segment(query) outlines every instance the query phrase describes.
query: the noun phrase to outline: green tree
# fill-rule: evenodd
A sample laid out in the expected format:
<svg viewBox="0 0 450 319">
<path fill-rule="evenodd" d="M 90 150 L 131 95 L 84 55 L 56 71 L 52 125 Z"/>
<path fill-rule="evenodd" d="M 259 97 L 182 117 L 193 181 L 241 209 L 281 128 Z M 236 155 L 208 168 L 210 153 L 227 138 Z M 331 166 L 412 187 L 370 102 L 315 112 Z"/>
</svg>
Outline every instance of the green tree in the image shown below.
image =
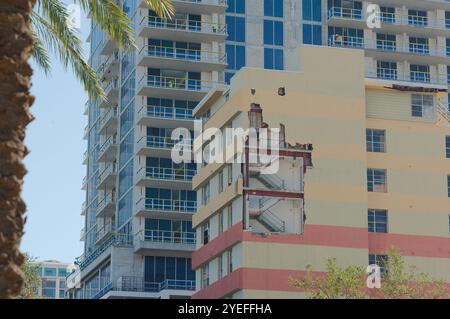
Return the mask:
<svg viewBox="0 0 450 319">
<path fill-rule="evenodd" d="M 422 272 L 418 273 L 415 267 L 411 265 L 406 269 L 403 257 L 400 254 L 399 250 L 395 248 L 391 248 L 388 252 L 386 261 L 384 265 L 385 271 L 382 276 L 381 289 L 368 289 L 366 285 L 367 276 L 365 267 L 357 266 L 352 266 L 342 267 L 338 266 L 335 258 L 328 259 L 326 262 L 326 272 L 323 276 L 314 274 L 312 266 L 308 266 L 305 276 L 298 278 L 290 278 L 290 284 L 295 287 L 303 290 L 308 298 L 319 299 L 365 299 L 369 298 L 386 299 L 414 299 L 449 298 L 450 296 L 447 286 L 443 281 L 431 277 L 427 274 Z"/>
<path fill-rule="evenodd" d="M 33 262 L 35 262 L 35 258 L 31 257 L 30 255 L 25 253 L 25 258 L 24 262 L 21 267 L 22 272 L 24 275 L 24 282 L 20 293 L 17 298 L 22 299 L 35 299 L 39 298 L 37 291 L 41 283 L 41 279 L 39 275 L 39 266 Z"/>
<path fill-rule="evenodd" d="M 82 83 L 91 98 L 106 98 L 96 74 L 83 57 L 81 42 L 75 30 L 69 27 L 67 10 L 61 0 L 1 0 L 0 5 L 0 87 L 0 298 L 13 298 L 19 294 L 22 288 L 24 277 L 21 267 L 26 257 L 20 253 L 19 248 L 25 222 L 26 205 L 20 196 L 26 169 L 22 161 L 28 152 L 24 144 L 26 126 L 33 120 L 29 110 L 35 100 L 30 93 L 32 70 L 28 62 L 31 55 L 46 72 L 50 71 L 49 51 L 55 53 L 66 68 L 70 66 L 75 75 Z M 122 48 L 129 50 L 134 47 L 133 32 L 128 17 L 114 0 L 73 0 L 80 5 L 101 28 Z M 162 17 L 170 17 L 173 13 L 173 7 L 170 0 L 145 0 L 149 7 Z"/>
</svg>

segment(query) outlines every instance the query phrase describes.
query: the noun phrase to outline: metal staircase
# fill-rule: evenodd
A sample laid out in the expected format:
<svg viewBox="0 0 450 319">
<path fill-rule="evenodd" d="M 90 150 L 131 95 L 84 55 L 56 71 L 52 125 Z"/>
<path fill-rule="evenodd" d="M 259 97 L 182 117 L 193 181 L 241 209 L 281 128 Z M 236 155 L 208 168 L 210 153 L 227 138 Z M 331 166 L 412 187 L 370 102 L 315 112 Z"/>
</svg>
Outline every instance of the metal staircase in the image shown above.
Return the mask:
<svg viewBox="0 0 450 319">
<path fill-rule="evenodd" d="M 254 212 L 250 214 L 250 218 L 256 219 L 257 220 L 270 231 L 273 232 L 278 232 L 280 233 L 285 232 L 285 221 L 282 220 L 274 214 L 269 210 L 268 209 L 264 211 Z"/>
<path fill-rule="evenodd" d="M 255 176 L 263 185 L 270 189 L 273 189 L 282 190 L 286 189 L 285 181 L 283 180 L 279 177 L 273 174 L 272 175 L 262 174 L 257 174 L 259 175 Z"/>
<path fill-rule="evenodd" d="M 450 123 L 450 110 L 448 105 L 446 105 L 439 100 L 438 101 L 437 106 L 437 110 L 439 114 L 443 116 L 447 121 L 448 122 Z"/>
</svg>

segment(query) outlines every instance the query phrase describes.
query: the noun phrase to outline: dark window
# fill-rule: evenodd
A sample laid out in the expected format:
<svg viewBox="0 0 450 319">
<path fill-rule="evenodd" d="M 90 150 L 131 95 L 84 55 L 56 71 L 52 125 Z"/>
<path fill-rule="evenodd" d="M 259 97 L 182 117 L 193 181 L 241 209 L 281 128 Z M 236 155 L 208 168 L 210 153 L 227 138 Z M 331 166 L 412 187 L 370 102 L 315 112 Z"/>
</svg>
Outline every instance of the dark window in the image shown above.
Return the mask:
<svg viewBox="0 0 450 319">
<path fill-rule="evenodd" d="M 385 210 L 369 209 L 368 212 L 368 231 L 372 233 L 387 233 L 388 229 L 387 224 L 387 211 Z"/>
</svg>

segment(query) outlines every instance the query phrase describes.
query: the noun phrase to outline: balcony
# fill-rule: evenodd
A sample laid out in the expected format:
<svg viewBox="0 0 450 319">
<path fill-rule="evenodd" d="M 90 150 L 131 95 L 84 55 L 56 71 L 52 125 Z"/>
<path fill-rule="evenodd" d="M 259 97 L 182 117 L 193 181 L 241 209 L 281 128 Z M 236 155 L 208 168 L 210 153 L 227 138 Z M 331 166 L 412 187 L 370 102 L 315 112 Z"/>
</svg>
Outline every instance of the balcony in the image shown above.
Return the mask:
<svg viewBox="0 0 450 319">
<path fill-rule="evenodd" d="M 99 125 L 100 126 L 99 130 L 99 134 L 102 135 L 110 135 L 114 134 L 117 130 L 118 122 L 118 108 L 116 107 L 112 107 L 101 117 Z"/>
<path fill-rule="evenodd" d="M 100 52 L 101 55 L 110 55 L 114 53 L 118 49 L 117 44 L 114 40 L 112 40 L 109 36 L 105 34 L 103 38 L 101 43 L 99 44 Z"/>
<path fill-rule="evenodd" d="M 176 12 L 187 12 L 195 14 L 210 14 L 215 13 L 222 14 L 226 11 L 227 7 L 227 0 L 173 0 L 172 2 L 174 6 Z M 140 0 L 140 7 L 147 8 L 147 7 L 144 1 Z"/>
<path fill-rule="evenodd" d="M 100 103 L 100 107 L 104 108 L 105 107 L 109 107 L 113 105 L 117 105 L 118 103 L 119 89 L 119 81 L 116 77 L 105 84 L 104 89 L 107 100 Z"/>
<path fill-rule="evenodd" d="M 412 35 L 429 36 L 431 31 L 436 36 L 450 36 L 450 31 L 446 26 L 446 19 L 437 19 L 414 15 L 403 15 L 385 12 L 382 12 L 379 18 L 381 22 L 383 33 L 390 33 L 401 34 L 406 33 Z M 327 17 L 328 25 L 337 27 L 365 29 L 367 28 L 366 17 L 365 13 L 362 9 L 358 9 L 339 7 L 333 7 L 328 10 Z M 404 5 L 404 3 L 400 3 L 400 7 Z M 389 5 L 393 5 L 391 2 Z"/>
<path fill-rule="evenodd" d="M 87 150 L 86 150 L 83 155 L 83 159 L 82 163 L 83 165 L 87 165 L 88 163 L 89 154 Z"/>
<path fill-rule="evenodd" d="M 82 204 L 81 211 L 81 216 L 85 216 L 86 214 L 87 208 L 87 204 L 85 200 Z"/>
<path fill-rule="evenodd" d="M 138 84 L 137 94 L 145 96 L 157 96 L 162 98 L 179 99 L 194 101 L 201 100 L 212 88 L 223 85 L 223 83 L 206 80 L 201 80 L 163 76 L 148 75 L 141 78 Z"/>
<path fill-rule="evenodd" d="M 158 293 L 165 290 L 176 290 L 195 291 L 195 280 L 178 280 L 168 279 L 162 282 L 146 282 L 143 277 L 128 276 L 124 276 L 119 278 L 117 286 L 114 290 L 128 292 L 154 293 Z"/>
<path fill-rule="evenodd" d="M 175 146 L 180 147 L 185 151 L 192 152 L 192 140 L 173 141 L 170 137 L 160 136 L 143 136 L 137 143 L 137 155 L 144 156 L 150 156 L 166 158 L 171 158 L 171 153 Z"/>
<path fill-rule="evenodd" d="M 228 37 L 226 24 L 215 23 L 211 22 L 182 19 L 165 20 L 158 17 L 148 16 L 141 20 L 137 28 L 138 36 L 148 38 L 164 39 L 166 40 L 190 42 L 214 42 L 212 41 L 223 42 Z"/>
<path fill-rule="evenodd" d="M 114 216 L 114 215 L 116 208 L 116 198 L 115 193 L 109 193 L 103 197 L 99 202 L 97 208 L 97 212 L 96 217 L 99 218 L 110 217 Z"/>
<path fill-rule="evenodd" d="M 98 178 L 97 190 L 98 189 L 113 189 L 116 185 L 117 169 L 117 165 L 114 163 L 108 163 L 103 170 L 99 173 Z"/>
<path fill-rule="evenodd" d="M 364 47 L 364 38 L 360 37 L 346 36 L 337 35 L 333 35 L 328 38 L 328 46 L 337 47 L 354 48 L 363 49 Z"/>
<path fill-rule="evenodd" d="M 151 187 L 163 188 L 176 189 L 191 189 L 191 184 L 192 178 L 196 173 L 196 169 L 177 169 L 173 168 L 151 167 L 150 166 L 139 169 L 136 175 L 137 184 L 138 186 Z"/>
<path fill-rule="evenodd" d="M 138 65 L 153 68 L 172 69 L 197 72 L 203 72 L 219 70 L 224 70 L 227 64 L 226 55 L 218 52 L 214 52 L 199 50 L 183 49 L 170 47 L 154 46 L 145 46 L 140 51 L 138 57 Z"/>
<path fill-rule="evenodd" d="M 143 106 L 138 112 L 136 121 L 138 125 L 142 125 L 152 127 L 176 128 L 180 127 L 184 127 L 192 130 L 194 126 L 193 122 L 194 118 L 192 114 L 192 109 L 160 106 L 153 106 L 149 105 L 147 106 Z"/>
<path fill-rule="evenodd" d="M 99 150 L 99 154 L 98 161 L 101 162 L 110 162 L 116 159 L 116 155 L 118 146 L 117 143 L 116 138 L 115 136 L 111 136 L 106 139 L 106 141 L 100 146 Z"/>
<path fill-rule="evenodd" d="M 119 70 L 119 55 L 118 51 L 117 51 L 112 54 L 108 56 L 108 57 L 100 66 L 97 70 L 97 72 L 100 78 L 104 78 L 105 79 L 110 80 L 118 76 Z"/>
<path fill-rule="evenodd" d="M 89 100 L 85 102 L 84 108 L 83 115 L 88 115 L 89 113 L 89 107 L 90 103 Z"/>
<path fill-rule="evenodd" d="M 84 226 L 80 231 L 80 241 L 85 241 L 86 231 Z"/>
<path fill-rule="evenodd" d="M 88 139 L 89 135 L 89 133 L 90 129 L 89 124 L 85 126 L 83 133 L 83 139 L 86 140 Z"/>
<path fill-rule="evenodd" d="M 99 225 L 97 225 L 97 229 L 98 227 L 99 229 L 96 234 L 96 245 L 103 243 L 106 240 L 113 236 L 114 232 L 114 225 L 110 222 L 106 224 L 101 226 Z"/>
<path fill-rule="evenodd" d="M 141 198 L 136 204 L 136 216 L 142 217 L 161 218 L 189 219 L 197 210 L 197 201 L 185 200 L 159 199 L 151 198 Z"/>
<path fill-rule="evenodd" d="M 410 43 L 403 47 L 399 45 L 396 41 L 384 40 L 369 41 L 365 40 L 364 47 L 366 50 L 366 55 L 374 58 L 378 60 L 383 60 L 399 62 L 407 61 L 413 64 L 448 64 L 448 57 L 445 49 L 430 48 L 429 44 Z"/>
<path fill-rule="evenodd" d="M 134 252 L 138 254 L 150 254 L 162 250 L 173 256 L 184 256 L 189 257 L 191 252 L 195 251 L 196 238 L 196 234 L 194 231 L 190 232 L 186 231 L 176 231 L 154 230 L 147 229 L 141 231 L 134 235 Z"/>
<path fill-rule="evenodd" d="M 448 87 L 446 76 L 434 76 L 429 72 L 411 71 L 399 72 L 395 69 L 378 68 L 372 69 L 368 68 L 366 71 L 366 83 L 378 86 L 394 85 L 433 89 L 439 89 L 446 90 Z"/>
<path fill-rule="evenodd" d="M 87 181 L 88 179 L 86 175 L 83 179 L 82 184 L 82 190 L 87 190 Z"/>
</svg>

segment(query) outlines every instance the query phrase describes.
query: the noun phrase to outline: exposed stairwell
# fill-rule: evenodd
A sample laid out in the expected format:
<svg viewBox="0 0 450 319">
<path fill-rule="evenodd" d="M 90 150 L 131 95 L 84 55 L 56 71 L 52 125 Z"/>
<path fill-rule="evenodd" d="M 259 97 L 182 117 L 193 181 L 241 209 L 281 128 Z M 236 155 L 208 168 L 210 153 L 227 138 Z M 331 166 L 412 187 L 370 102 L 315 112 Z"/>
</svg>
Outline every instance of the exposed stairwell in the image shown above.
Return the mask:
<svg viewBox="0 0 450 319">
<path fill-rule="evenodd" d="M 283 180 L 279 177 L 273 174 L 272 175 L 264 174 L 257 174 L 256 179 L 260 181 L 263 185 L 270 189 L 282 190 L 286 189 L 285 181 Z"/>
<path fill-rule="evenodd" d="M 262 211 L 256 212 L 250 214 L 250 218 L 253 218 L 257 220 L 265 227 L 270 231 L 273 232 L 278 232 L 280 233 L 285 232 L 285 221 L 282 220 L 274 214 L 269 210 L 267 210 L 263 212 Z"/>
<path fill-rule="evenodd" d="M 446 105 L 439 100 L 438 101 L 437 106 L 437 110 L 439 114 L 441 114 L 450 124 L 450 110 L 448 105 Z"/>
</svg>

